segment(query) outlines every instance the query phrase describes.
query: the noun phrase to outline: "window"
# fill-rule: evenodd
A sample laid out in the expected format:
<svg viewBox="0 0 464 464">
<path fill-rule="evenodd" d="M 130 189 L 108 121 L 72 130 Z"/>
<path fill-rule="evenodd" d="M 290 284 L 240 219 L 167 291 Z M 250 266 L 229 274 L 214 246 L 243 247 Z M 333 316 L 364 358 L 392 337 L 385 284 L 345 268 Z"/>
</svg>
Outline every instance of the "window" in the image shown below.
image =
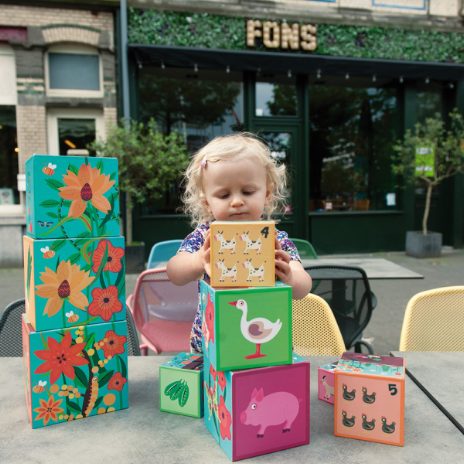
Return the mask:
<svg viewBox="0 0 464 464">
<path fill-rule="evenodd" d="M 392 148 L 398 134 L 398 108 L 397 89 L 388 82 L 380 82 L 374 87 L 370 81 L 351 79 L 349 88 L 344 82 L 327 79 L 325 82 L 314 82 L 310 90 L 310 115 L 311 121 L 310 138 L 310 211 L 385 209 L 396 206 L 394 177 L 391 171 L 391 162 Z"/>
<path fill-rule="evenodd" d="M 191 69 L 165 69 L 144 67 L 139 73 L 138 87 L 139 97 L 139 115 L 141 120 L 145 122 L 152 117 L 156 120 L 161 131 L 167 133 L 178 131 L 184 135 L 189 152 L 194 153 L 212 139 L 217 136 L 243 130 L 243 98 L 242 77 L 241 73 L 201 70 L 197 73 Z M 171 191 L 165 193 L 165 198 L 155 204 L 144 207 L 144 214 L 159 213 L 174 213 L 180 209 L 180 185 L 173 185 Z"/>
<path fill-rule="evenodd" d="M 102 96 L 101 71 L 100 58 L 96 50 L 90 48 L 70 45 L 71 46 L 58 46 L 50 48 L 46 56 L 47 86 L 47 94 L 54 96 Z"/>
<path fill-rule="evenodd" d="M 0 106 L 0 206 L 18 204 L 19 202 L 19 195 L 17 185 L 18 163 L 18 154 L 16 138 L 16 122 L 15 107 L 9 106 Z"/>
<path fill-rule="evenodd" d="M 255 88 L 255 115 L 259 117 L 266 116 L 297 116 L 297 96 L 296 92 L 295 79 L 291 77 L 285 76 L 264 75 L 257 80 Z"/>
</svg>

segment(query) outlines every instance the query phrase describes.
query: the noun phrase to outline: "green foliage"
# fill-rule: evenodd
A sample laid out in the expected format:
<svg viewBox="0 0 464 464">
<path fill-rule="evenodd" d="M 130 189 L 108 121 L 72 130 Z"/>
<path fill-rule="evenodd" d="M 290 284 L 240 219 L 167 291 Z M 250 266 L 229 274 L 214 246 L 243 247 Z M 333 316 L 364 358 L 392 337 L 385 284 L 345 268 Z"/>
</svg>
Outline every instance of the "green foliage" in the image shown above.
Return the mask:
<svg viewBox="0 0 464 464">
<path fill-rule="evenodd" d="M 175 132 L 165 135 L 158 131 L 155 121 L 151 119 L 146 125 L 133 121 L 126 126 L 122 124 L 111 129 L 106 141 L 97 141 L 92 144 L 92 148 L 96 150 L 98 155 L 118 158 L 119 164 L 119 183 L 122 190 L 130 195 L 131 199 L 139 203 L 160 199 L 167 190 L 178 181 L 188 162 L 188 156 L 185 143 L 181 135 Z"/>
<path fill-rule="evenodd" d="M 317 50 L 312 54 L 319 55 L 404 60 L 463 63 L 464 37 L 463 33 L 435 31 L 428 29 L 404 29 L 395 27 L 361 26 L 330 24 L 317 24 Z M 135 44 L 148 44 L 241 50 L 246 49 L 246 18 L 229 17 L 204 13 L 184 13 L 149 10 L 142 10 L 131 8 L 129 15 L 129 42 Z M 267 50 L 262 46 L 256 48 L 263 51 Z"/>
<path fill-rule="evenodd" d="M 449 121 L 447 125 L 441 115 L 437 113 L 434 117 L 428 118 L 422 123 L 415 124 L 414 130 L 407 130 L 403 138 L 394 144 L 393 172 L 404 180 L 405 185 L 418 182 L 426 187 L 427 193 L 422 225 L 424 234 L 427 234 L 427 224 L 432 190 L 444 180 L 464 171 L 464 118 L 456 108 L 449 115 Z M 416 163 L 416 148 L 431 146 L 435 149 L 434 168 L 433 176 L 422 175 L 415 175 Z"/>
</svg>

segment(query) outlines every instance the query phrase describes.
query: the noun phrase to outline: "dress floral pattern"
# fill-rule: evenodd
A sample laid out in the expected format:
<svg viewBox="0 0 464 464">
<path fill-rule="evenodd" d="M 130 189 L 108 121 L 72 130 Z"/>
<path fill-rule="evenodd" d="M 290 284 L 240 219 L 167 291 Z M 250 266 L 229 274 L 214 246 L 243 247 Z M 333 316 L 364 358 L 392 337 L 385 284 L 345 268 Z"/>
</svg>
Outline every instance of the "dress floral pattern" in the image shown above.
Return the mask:
<svg viewBox="0 0 464 464">
<path fill-rule="evenodd" d="M 186 252 L 193 253 L 198 251 L 202 246 L 205 240 L 205 236 L 209 229 L 209 224 L 206 223 L 201 224 L 184 239 L 178 251 L 179 252 Z M 191 351 L 194 352 L 202 353 L 202 319 L 201 314 L 200 303 L 199 301 L 197 310 L 194 319 L 190 336 L 190 341 Z M 280 243 L 282 250 L 286 251 L 289 255 L 291 260 L 301 261 L 296 247 L 293 242 L 289 239 L 287 232 L 276 230 L 277 235 L 277 239 Z"/>
</svg>

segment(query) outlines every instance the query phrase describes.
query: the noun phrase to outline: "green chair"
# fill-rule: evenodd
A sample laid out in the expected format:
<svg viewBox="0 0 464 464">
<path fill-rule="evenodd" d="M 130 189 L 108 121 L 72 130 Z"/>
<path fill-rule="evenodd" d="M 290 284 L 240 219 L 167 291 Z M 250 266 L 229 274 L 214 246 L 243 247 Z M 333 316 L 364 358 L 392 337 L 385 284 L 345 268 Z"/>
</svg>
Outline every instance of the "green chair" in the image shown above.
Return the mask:
<svg viewBox="0 0 464 464">
<path fill-rule="evenodd" d="M 316 259 L 319 257 L 318 256 L 314 248 L 310 242 L 306 240 L 301 239 L 291 238 L 290 240 L 294 243 L 297 248 L 298 251 L 301 259 Z"/>
</svg>

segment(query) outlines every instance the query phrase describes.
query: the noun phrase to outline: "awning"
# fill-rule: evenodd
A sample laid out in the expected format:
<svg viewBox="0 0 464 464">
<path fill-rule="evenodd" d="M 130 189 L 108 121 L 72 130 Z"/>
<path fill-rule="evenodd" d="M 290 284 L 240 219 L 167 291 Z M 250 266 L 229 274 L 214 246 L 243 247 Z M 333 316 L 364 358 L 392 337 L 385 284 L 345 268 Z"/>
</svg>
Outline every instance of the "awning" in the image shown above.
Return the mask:
<svg viewBox="0 0 464 464">
<path fill-rule="evenodd" d="M 464 65 L 451 63 L 402 61 L 396 60 L 357 59 L 353 58 L 316 55 L 315 54 L 263 52 L 244 50 L 229 50 L 130 44 L 128 52 L 138 65 L 147 66 L 183 68 L 214 69 L 229 69 L 233 71 L 241 71 L 285 73 L 290 71 L 294 74 L 315 74 L 319 68 L 324 75 L 343 76 L 347 73 L 359 76 L 370 76 L 375 75 L 387 78 L 422 79 L 428 78 L 432 80 L 454 81 L 464 78 Z"/>
</svg>

